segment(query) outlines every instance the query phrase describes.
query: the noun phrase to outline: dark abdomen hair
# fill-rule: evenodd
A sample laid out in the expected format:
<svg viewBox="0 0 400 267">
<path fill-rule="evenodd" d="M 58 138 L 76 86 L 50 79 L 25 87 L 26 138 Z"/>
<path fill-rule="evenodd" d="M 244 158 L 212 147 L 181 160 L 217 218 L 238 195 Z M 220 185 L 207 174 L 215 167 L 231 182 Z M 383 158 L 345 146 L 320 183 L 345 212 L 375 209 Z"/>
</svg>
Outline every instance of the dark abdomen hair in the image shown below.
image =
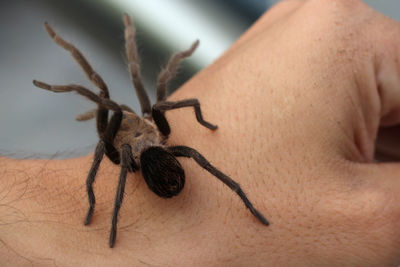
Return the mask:
<svg viewBox="0 0 400 267">
<path fill-rule="evenodd" d="M 161 147 L 154 147 L 149 148 L 142 152 L 140 159 L 142 172 L 144 179 L 151 190 L 159 196 L 165 198 L 169 198 L 178 195 L 183 188 L 185 183 L 185 176 L 184 171 L 178 160 L 169 152 Z"/>
</svg>

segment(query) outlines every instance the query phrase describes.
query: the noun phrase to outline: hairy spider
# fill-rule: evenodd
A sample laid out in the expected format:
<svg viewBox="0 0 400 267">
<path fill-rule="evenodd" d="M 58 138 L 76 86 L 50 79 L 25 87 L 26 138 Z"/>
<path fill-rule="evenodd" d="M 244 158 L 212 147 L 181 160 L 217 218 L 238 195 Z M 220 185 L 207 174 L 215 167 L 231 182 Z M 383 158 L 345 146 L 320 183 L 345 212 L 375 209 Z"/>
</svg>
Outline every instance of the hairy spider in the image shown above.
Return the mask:
<svg viewBox="0 0 400 267">
<path fill-rule="evenodd" d="M 173 102 L 166 100 L 168 81 L 176 75 L 177 69 L 181 61 L 192 54 L 199 44 L 198 40 L 194 42 L 188 50 L 174 54 L 159 75 L 157 82 L 157 100 L 155 105 L 151 105 L 142 83 L 140 73 L 139 56 L 134 38 L 135 29 L 129 15 L 124 14 L 123 19 L 125 27 L 125 45 L 130 74 L 140 103 L 143 117 L 138 116 L 132 109 L 127 106 L 118 104 L 110 99 L 108 87 L 103 80 L 93 69 L 81 52 L 74 46 L 60 37 L 48 23 L 44 23 L 45 28 L 55 43 L 70 52 L 92 83 L 101 90 L 98 95 L 78 84 L 60 85 L 51 85 L 35 80 L 33 82 L 35 86 L 55 92 L 67 92 L 74 91 L 98 104 L 98 108 L 78 116 L 76 120 L 88 120 L 96 117 L 97 131 L 100 139 L 95 150 L 93 162 L 86 181 L 86 185 L 89 203 L 89 207 L 84 224 L 88 226 L 93 216 L 95 204 L 95 196 L 93 190 L 93 183 L 104 154 L 114 163 L 122 165 L 114 205 L 109 242 L 110 247 L 113 247 L 116 239 L 118 215 L 123 199 L 127 173 L 140 170 L 149 188 L 160 197 L 169 198 L 178 195 L 184 186 L 185 180 L 184 171 L 176 157 L 186 157 L 194 159 L 199 165 L 224 183 L 232 190 L 237 193 L 251 213 L 264 225 L 270 225 L 263 215 L 255 209 L 241 188 L 239 184 L 213 166 L 198 152 L 194 149 L 186 146 L 167 146 L 166 142 L 171 131 L 169 124 L 164 115 L 164 111 L 186 107 L 193 107 L 198 122 L 208 129 L 215 130 L 217 126 L 205 121 L 202 116 L 199 100 L 195 99 L 189 99 Z M 114 112 L 108 120 L 108 110 Z"/>
</svg>

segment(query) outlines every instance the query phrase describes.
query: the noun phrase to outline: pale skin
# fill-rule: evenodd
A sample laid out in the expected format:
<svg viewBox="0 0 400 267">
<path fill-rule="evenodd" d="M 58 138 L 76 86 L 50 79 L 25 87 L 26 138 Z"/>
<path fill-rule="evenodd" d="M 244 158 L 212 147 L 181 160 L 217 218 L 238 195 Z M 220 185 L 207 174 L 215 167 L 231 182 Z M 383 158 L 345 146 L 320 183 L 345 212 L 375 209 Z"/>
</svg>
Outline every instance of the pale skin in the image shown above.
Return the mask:
<svg viewBox="0 0 400 267">
<path fill-rule="evenodd" d="M 194 77 L 174 94 L 171 99 L 199 98 L 205 119 L 220 126 L 214 132 L 198 125 L 191 108 L 166 112 L 172 131 L 169 145 L 185 145 L 195 148 L 221 170 L 240 183 L 257 209 L 265 215 L 272 224 L 268 227 L 262 225 L 248 212 L 236 194 L 189 159 L 179 159 L 186 172 L 186 186 L 179 196 L 168 200 L 159 198 L 148 189 L 140 173 L 128 174 L 126 194 L 120 215 L 118 236 L 114 249 L 108 248 L 108 236 L 114 195 L 120 168 L 107 159 L 103 160 L 95 185 L 97 204 L 92 223 L 84 227 L 83 221 L 88 207 L 85 180 L 93 156 L 63 160 L 14 160 L 0 157 L 0 265 L 77 266 L 159 266 L 163 265 L 284 266 L 336 265 L 341 266 L 397 266 L 400 262 L 400 163 L 374 163 L 375 140 L 380 126 L 394 126 L 400 123 L 400 24 L 376 12 L 357 0 L 285 0 L 268 12 L 253 26 L 217 61 Z M 390 132 L 380 140 L 380 146 L 394 148 Z"/>
</svg>

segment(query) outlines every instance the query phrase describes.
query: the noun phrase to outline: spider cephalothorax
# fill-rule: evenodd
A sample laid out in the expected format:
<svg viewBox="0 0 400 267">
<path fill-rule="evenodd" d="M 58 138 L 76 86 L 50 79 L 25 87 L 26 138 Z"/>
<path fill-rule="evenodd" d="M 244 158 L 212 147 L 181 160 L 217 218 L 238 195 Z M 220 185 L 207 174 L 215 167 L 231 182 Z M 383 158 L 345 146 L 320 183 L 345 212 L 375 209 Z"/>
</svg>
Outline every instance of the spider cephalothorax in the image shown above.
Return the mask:
<svg viewBox="0 0 400 267">
<path fill-rule="evenodd" d="M 125 14 L 123 18 L 125 26 L 125 38 L 126 50 L 131 77 L 141 106 L 143 117 L 138 116 L 134 111 L 127 106 L 118 104 L 110 99 L 108 88 L 104 81 L 93 69 L 79 50 L 56 34 L 54 30 L 46 23 L 44 25 L 51 38 L 59 45 L 70 52 L 94 85 L 101 90 L 98 95 L 83 87 L 75 84 L 63 85 L 50 85 L 36 80 L 32 82 L 38 87 L 55 92 L 65 92 L 74 91 L 98 104 L 97 109 L 78 116 L 76 120 L 86 120 L 96 117 L 97 129 L 100 139 L 96 147 L 93 162 L 86 181 L 86 185 L 89 202 L 89 207 L 85 221 L 85 225 L 89 224 L 93 215 L 95 204 L 95 196 L 93 190 L 93 185 L 99 166 L 104 154 L 114 163 L 121 165 L 121 169 L 115 201 L 109 243 L 110 247 L 114 246 L 116 236 L 118 215 L 123 199 L 127 172 L 141 171 L 146 182 L 150 189 L 160 197 L 168 198 L 177 195 L 183 189 L 185 181 L 184 171 L 176 157 L 186 157 L 194 159 L 200 166 L 216 177 L 238 194 L 248 209 L 264 226 L 269 224 L 263 215 L 255 209 L 242 190 L 240 185 L 212 165 L 198 152 L 192 148 L 184 146 L 168 146 L 166 142 L 171 130 L 164 114 L 167 110 L 193 106 L 198 123 L 211 130 L 217 129 L 217 127 L 203 119 L 199 101 L 195 99 L 188 99 L 174 102 L 166 101 L 167 91 L 167 85 L 170 79 L 174 77 L 181 61 L 192 54 L 200 42 L 195 41 L 188 50 L 174 54 L 160 74 L 157 81 L 157 102 L 152 107 L 142 84 L 140 73 L 139 58 L 134 38 L 135 29 L 129 16 Z M 113 111 L 112 117 L 108 118 L 108 111 Z"/>
</svg>

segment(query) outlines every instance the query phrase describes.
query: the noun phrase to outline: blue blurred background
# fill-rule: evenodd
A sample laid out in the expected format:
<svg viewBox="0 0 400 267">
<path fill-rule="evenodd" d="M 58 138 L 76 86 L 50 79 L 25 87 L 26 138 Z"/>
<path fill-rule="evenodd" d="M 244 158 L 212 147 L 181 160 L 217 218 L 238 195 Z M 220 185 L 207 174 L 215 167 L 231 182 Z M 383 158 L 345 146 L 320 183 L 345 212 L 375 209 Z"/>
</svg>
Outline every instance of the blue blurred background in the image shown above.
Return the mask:
<svg viewBox="0 0 400 267">
<path fill-rule="evenodd" d="M 136 110 L 140 110 L 128 73 L 124 53 L 123 26 L 121 16 L 123 12 L 130 13 L 137 27 L 137 40 L 141 54 L 144 82 L 153 100 L 154 98 L 154 83 L 161 66 L 165 64 L 171 53 L 188 48 L 195 39 L 201 39 L 201 45 L 192 58 L 186 61 L 178 76 L 171 84 L 170 89 L 177 88 L 198 71 L 208 65 L 220 55 L 266 10 L 277 1 L 257 0 L 145 0 L 16 0 L 0 2 L 0 154 L 18 157 L 66 157 L 82 155 L 91 152 L 98 139 L 93 122 L 76 122 L 74 118 L 78 114 L 95 107 L 92 103 L 74 94 L 55 94 L 38 89 L 32 85 L 32 78 L 55 84 L 79 83 L 88 87 L 93 88 L 81 70 L 66 51 L 54 44 L 42 27 L 43 21 L 48 21 L 62 37 L 76 45 L 84 54 L 97 72 L 101 75 L 109 86 L 112 98 L 118 102 L 128 104 Z M 400 21 L 400 1 L 396 0 L 376 1 L 365 1 L 382 12 Z"/>
</svg>

